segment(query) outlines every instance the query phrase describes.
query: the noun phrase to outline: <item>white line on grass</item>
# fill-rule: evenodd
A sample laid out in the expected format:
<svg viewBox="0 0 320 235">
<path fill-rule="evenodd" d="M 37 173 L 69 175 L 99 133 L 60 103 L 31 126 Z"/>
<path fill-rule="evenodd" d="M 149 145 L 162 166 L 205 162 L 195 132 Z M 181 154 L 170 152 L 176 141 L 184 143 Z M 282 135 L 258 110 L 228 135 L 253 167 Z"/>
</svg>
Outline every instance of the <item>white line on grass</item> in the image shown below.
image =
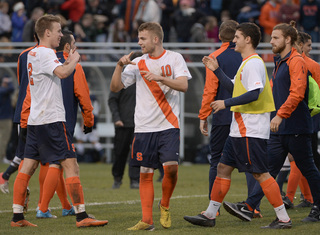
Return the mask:
<svg viewBox="0 0 320 235">
<path fill-rule="evenodd" d="M 108 205 L 125 204 L 133 204 L 140 203 L 140 200 L 127 200 L 129 201 L 124 201 L 106 202 L 99 202 L 87 203 L 84 205 L 89 206 L 95 206 Z M 171 197 L 171 199 L 191 198 L 208 197 L 207 193 L 206 195 L 198 195 L 180 196 L 182 195 Z M 0 213 L 12 213 L 12 210 L 5 210 L 1 211 L 0 209 Z M 50 207 L 50 209 L 62 209 L 61 205 L 60 207 Z M 36 209 L 30 209 L 29 207 L 28 211 L 36 211 Z M 162 198 L 155 198 L 154 201 L 158 201 Z M 236 195 L 233 196 L 247 196 L 238 194 Z M 233 194 L 229 195 L 232 196 L 232 195 Z"/>
</svg>

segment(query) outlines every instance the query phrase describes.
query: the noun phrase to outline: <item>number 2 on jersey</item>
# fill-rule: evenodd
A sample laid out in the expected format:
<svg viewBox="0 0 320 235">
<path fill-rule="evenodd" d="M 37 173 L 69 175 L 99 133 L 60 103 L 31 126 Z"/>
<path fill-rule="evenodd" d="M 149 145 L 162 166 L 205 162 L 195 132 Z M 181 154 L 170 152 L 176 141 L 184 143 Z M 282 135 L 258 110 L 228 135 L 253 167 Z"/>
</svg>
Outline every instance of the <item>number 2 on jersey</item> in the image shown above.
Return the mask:
<svg viewBox="0 0 320 235">
<path fill-rule="evenodd" d="M 30 63 L 28 63 L 28 73 L 31 86 L 32 85 L 34 85 L 34 83 L 32 73 L 32 64 Z"/>
</svg>

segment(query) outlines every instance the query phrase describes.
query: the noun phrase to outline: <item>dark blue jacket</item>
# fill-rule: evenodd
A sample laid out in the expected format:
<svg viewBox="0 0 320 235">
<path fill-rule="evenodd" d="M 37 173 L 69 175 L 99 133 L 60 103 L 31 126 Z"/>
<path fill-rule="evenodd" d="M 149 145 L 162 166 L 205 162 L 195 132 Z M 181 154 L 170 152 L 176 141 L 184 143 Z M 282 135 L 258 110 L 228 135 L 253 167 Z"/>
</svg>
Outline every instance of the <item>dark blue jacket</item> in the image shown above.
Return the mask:
<svg viewBox="0 0 320 235">
<path fill-rule="evenodd" d="M 304 60 L 300 54 L 294 48 L 283 58 L 275 57 L 275 67 L 271 81 L 271 84 L 275 103 L 276 111 L 271 113 L 271 120 L 276 114 L 283 119 L 279 127 L 279 131 L 275 133 L 271 131 L 271 134 L 312 134 L 312 122 L 308 106 L 308 95 L 307 68 Z"/>
</svg>

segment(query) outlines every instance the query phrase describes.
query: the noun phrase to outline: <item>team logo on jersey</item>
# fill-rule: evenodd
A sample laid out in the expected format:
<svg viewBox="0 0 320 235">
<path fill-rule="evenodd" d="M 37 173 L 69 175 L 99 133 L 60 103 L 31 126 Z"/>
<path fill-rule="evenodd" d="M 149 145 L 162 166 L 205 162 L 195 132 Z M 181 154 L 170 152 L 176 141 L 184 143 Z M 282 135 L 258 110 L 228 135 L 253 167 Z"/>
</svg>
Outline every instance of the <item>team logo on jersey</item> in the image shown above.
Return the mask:
<svg viewBox="0 0 320 235">
<path fill-rule="evenodd" d="M 29 54 L 31 56 L 36 56 L 36 52 L 30 51 Z"/>
<path fill-rule="evenodd" d="M 59 62 L 57 59 L 53 61 L 56 63 L 60 63 Z"/>
<path fill-rule="evenodd" d="M 143 159 L 142 153 L 141 152 L 137 152 L 136 157 L 137 162 L 138 161 L 142 161 Z"/>
</svg>

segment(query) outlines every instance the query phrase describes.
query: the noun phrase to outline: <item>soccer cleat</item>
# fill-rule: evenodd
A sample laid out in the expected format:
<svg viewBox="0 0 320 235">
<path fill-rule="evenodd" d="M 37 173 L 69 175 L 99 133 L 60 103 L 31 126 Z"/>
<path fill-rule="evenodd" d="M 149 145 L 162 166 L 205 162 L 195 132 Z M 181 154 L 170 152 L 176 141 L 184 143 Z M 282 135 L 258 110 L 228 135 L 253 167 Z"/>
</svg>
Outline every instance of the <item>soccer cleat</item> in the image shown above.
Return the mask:
<svg viewBox="0 0 320 235">
<path fill-rule="evenodd" d="M 263 216 L 262 217 L 261 212 L 255 209 L 253 214 L 253 218 L 262 218 Z"/>
<path fill-rule="evenodd" d="M 75 212 L 73 207 L 72 205 L 71 209 L 67 210 L 68 209 L 63 209 L 62 212 L 62 216 L 70 216 L 75 215 Z"/>
<path fill-rule="evenodd" d="M 7 182 L 9 181 L 2 178 L 3 174 L 3 172 L 1 172 L 0 175 L 0 190 L 5 194 L 9 194 L 9 188 L 8 184 L 10 184 Z"/>
<path fill-rule="evenodd" d="M 223 205 L 227 212 L 231 213 L 230 214 L 235 216 L 244 221 L 251 221 L 251 220 L 253 216 L 253 211 L 250 211 L 247 205 L 243 202 L 235 203 L 223 202 Z"/>
<path fill-rule="evenodd" d="M 277 217 L 272 223 L 266 226 L 262 226 L 261 228 L 264 229 L 290 229 L 292 227 L 292 223 L 290 219 L 288 222 L 286 222 L 280 221 Z"/>
<path fill-rule="evenodd" d="M 290 209 L 294 208 L 294 205 L 287 196 L 283 196 L 285 197 L 282 197 L 282 199 L 286 209 Z"/>
<path fill-rule="evenodd" d="M 133 189 L 139 189 L 139 182 L 131 182 L 130 184 L 130 188 Z"/>
<path fill-rule="evenodd" d="M 318 206 L 314 205 L 311 210 L 309 215 L 307 215 L 309 216 L 305 218 L 301 221 L 304 222 L 319 222 L 320 220 L 320 211 Z"/>
<path fill-rule="evenodd" d="M 97 220 L 87 217 L 89 218 L 86 218 L 78 222 L 77 220 L 76 225 L 78 228 L 89 227 L 96 227 L 103 226 L 108 224 L 108 220 Z"/>
<path fill-rule="evenodd" d="M 12 221 L 11 222 L 11 227 L 37 227 L 37 225 L 31 223 L 24 219 L 16 222 Z"/>
<path fill-rule="evenodd" d="M 215 225 L 215 219 L 211 219 L 204 215 L 203 212 L 202 213 L 195 216 L 184 216 L 184 219 L 194 225 L 196 225 L 206 227 L 214 227 Z"/>
<path fill-rule="evenodd" d="M 113 189 L 119 189 L 122 184 L 122 181 L 117 181 L 115 180 L 113 185 L 112 188 Z"/>
<path fill-rule="evenodd" d="M 27 213 L 28 209 L 29 198 L 30 196 L 30 191 L 29 187 L 27 187 L 26 194 L 26 196 L 24 204 L 23 212 L 26 213 Z"/>
<path fill-rule="evenodd" d="M 160 200 L 158 206 L 160 210 L 160 223 L 164 229 L 165 227 L 166 229 L 171 227 L 171 216 L 170 209 L 168 208 L 166 208 L 161 205 L 161 201 Z"/>
<path fill-rule="evenodd" d="M 36 218 L 40 219 L 47 218 L 54 219 L 58 217 L 56 216 L 51 214 L 51 213 L 48 209 L 45 213 L 40 210 L 38 210 L 36 214 Z"/>
<path fill-rule="evenodd" d="M 144 230 L 153 231 L 155 228 L 153 224 L 151 225 L 146 223 L 141 220 L 136 224 L 136 225 L 127 229 L 128 230 L 133 231 Z"/>
<path fill-rule="evenodd" d="M 313 203 L 310 202 L 305 199 L 303 200 L 302 201 L 302 202 L 296 206 L 294 207 L 298 208 L 311 207 L 313 206 Z"/>
</svg>

